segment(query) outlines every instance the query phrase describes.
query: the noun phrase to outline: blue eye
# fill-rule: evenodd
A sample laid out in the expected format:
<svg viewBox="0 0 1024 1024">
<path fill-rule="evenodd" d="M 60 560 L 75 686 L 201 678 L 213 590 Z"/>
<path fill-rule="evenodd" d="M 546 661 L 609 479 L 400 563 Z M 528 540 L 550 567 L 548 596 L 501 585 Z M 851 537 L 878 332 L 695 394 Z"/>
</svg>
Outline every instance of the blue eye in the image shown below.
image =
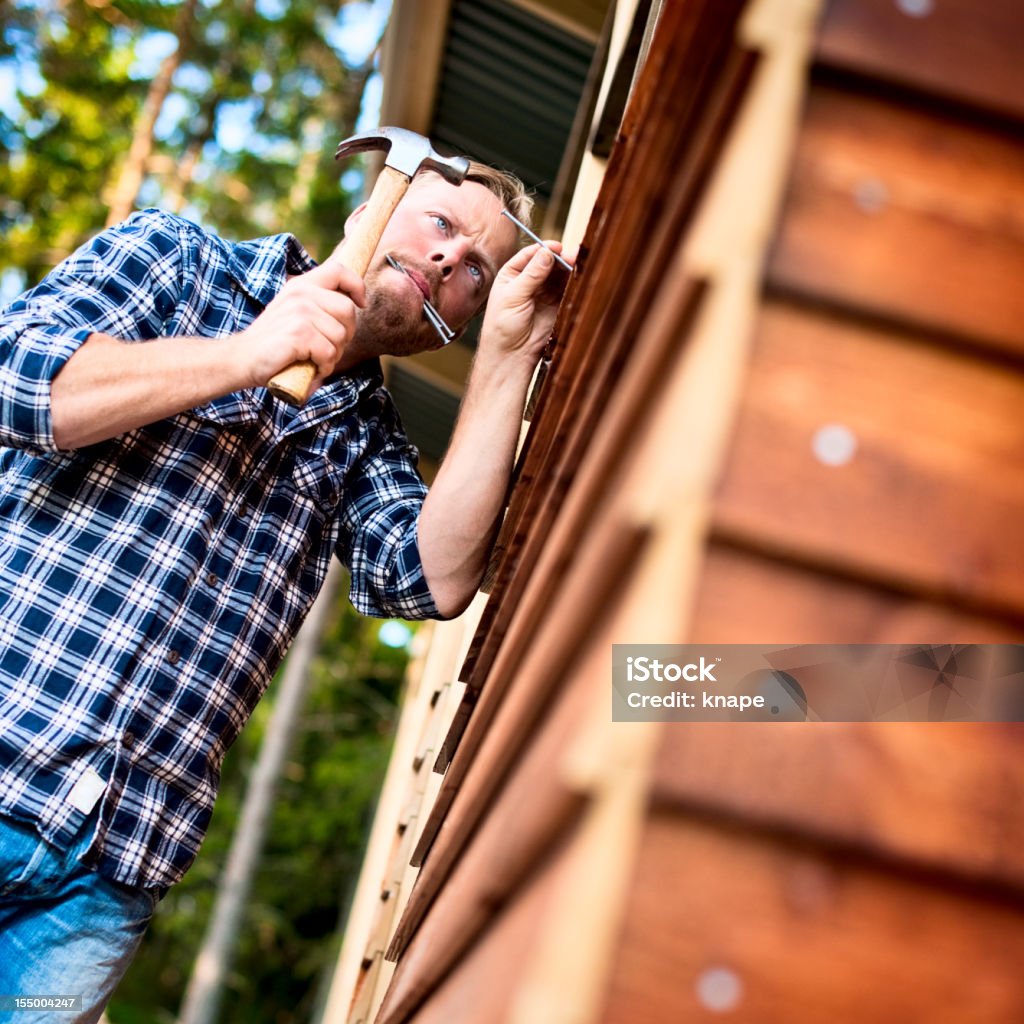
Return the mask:
<svg viewBox="0 0 1024 1024">
<path fill-rule="evenodd" d="M 442 231 L 447 232 L 449 228 L 448 220 L 440 215 L 431 215 L 436 224 L 440 227 Z"/>
<path fill-rule="evenodd" d="M 480 267 L 475 264 L 469 264 L 469 270 L 478 282 L 483 280 L 483 273 Z"/>
</svg>

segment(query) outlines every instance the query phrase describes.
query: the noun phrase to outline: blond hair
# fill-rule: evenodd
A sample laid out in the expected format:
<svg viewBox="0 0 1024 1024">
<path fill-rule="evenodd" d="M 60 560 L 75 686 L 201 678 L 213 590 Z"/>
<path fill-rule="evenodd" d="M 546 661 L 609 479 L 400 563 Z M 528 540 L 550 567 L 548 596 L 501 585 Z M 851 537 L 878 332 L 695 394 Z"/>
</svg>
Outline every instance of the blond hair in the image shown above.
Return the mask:
<svg viewBox="0 0 1024 1024">
<path fill-rule="evenodd" d="M 528 227 L 532 227 L 531 220 L 535 200 L 529 195 L 523 182 L 515 175 L 475 160 L 470 160 L 470 165 L 465 180 L 482 184 L 498 197 L 502 204 L 511 214 Z"/>
<path fill-rule="evenodd" d="M 469 160 L 469 169 L 464 180 L 479 183 L 493 193 L 510 213 L 528 227 L 532 227 L 531 219 L 534 206 L 534 199 L 528 192 L 525 185 L 516 175 L 475 160 Z M 417 177 L 423 174 L 438 174 L 438 172 L 428 168 L 417 172 Z"/>
</svg>

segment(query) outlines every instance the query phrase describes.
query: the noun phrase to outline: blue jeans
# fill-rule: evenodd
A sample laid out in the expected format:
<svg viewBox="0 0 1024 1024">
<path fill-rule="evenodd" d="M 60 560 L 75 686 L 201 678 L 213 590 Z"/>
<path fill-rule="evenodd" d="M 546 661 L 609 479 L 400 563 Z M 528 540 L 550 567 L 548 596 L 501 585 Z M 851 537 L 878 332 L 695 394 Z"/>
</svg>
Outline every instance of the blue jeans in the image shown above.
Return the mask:
<svg viewBox="0 0 1024 1024">
<path fill-rule="evenodd" d="M 134 888 L 108 881 L 80 863 L 77 857 L 87 849 L 96 823 L 91 817 L 70 850 L 64 855 L 40 839 L 34 829 L 8 818 L 0 818 L 0 1020 L 26 1024 L 91 1024 L 97 1020 L 135 953 L 161 894 L 157 890 Z M 60 1009 L 59 1000 L 39 997 L 80 997 L 75 1009 Z"/>
</svg>

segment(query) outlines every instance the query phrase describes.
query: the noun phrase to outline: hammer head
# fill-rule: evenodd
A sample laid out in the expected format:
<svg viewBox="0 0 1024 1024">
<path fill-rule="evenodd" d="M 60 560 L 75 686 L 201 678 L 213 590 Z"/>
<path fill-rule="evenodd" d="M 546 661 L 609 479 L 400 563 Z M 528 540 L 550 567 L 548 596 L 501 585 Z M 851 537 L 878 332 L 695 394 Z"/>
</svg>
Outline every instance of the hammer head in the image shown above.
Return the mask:
<svg viewBox="0 0 1024 1024">
<path fill-rule="evenodd" d="M 384 164 L 404 174 L 411 179 L 419 169 L 428 169 L 437 172 L 453 185 L 460 185 L 468 172 L 469 162 L 465 157 L 446 157 L 436 152 L 430 140 L 409 130 L 396 127 L 381 127 L 371 131 L 357 134 L 341 142 L 336 151 L 336 159 L 357 153 L 376 150 L 389 150 Z"/>
</svg>

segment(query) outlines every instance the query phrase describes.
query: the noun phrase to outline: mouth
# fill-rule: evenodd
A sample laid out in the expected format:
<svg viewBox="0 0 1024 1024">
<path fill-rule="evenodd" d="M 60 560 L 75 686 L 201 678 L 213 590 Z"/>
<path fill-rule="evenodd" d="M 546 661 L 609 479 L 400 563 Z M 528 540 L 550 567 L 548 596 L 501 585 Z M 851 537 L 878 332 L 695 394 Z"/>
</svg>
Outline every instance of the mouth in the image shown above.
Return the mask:
<svg viewBox="0 0 1024 1024">
<path fill-rule="evenodd" d="M 425 277 L 419 272 L 412 268 L 406 268 L 406 273 L 421 292 L 425 300 L 429 302 L 431 299 L 431 288 Z"/>
<path fill-rule="evenodd" d="M 431 289 L 425 276 L 417 271 L 411 270 L 400 263 L 388 252 L 384 258 L 390 267 L 408 277 L 423 297 L 423 315 L 439 335 L 442 346 L 446 345 L 454 339 L 457 333 L 449 327 L 431 303 L 429 298 Z"/>
<path fill-rule="evenodd" d="M 425 276 L 417 270 L 405 264 L 399 262 L 389 253 L 386 257 L 386 261 L 392 268 L 401 273 L 410 279 L 426 302 L 430 303 L 432 290 L 429 282 Z"/>
</svg>

